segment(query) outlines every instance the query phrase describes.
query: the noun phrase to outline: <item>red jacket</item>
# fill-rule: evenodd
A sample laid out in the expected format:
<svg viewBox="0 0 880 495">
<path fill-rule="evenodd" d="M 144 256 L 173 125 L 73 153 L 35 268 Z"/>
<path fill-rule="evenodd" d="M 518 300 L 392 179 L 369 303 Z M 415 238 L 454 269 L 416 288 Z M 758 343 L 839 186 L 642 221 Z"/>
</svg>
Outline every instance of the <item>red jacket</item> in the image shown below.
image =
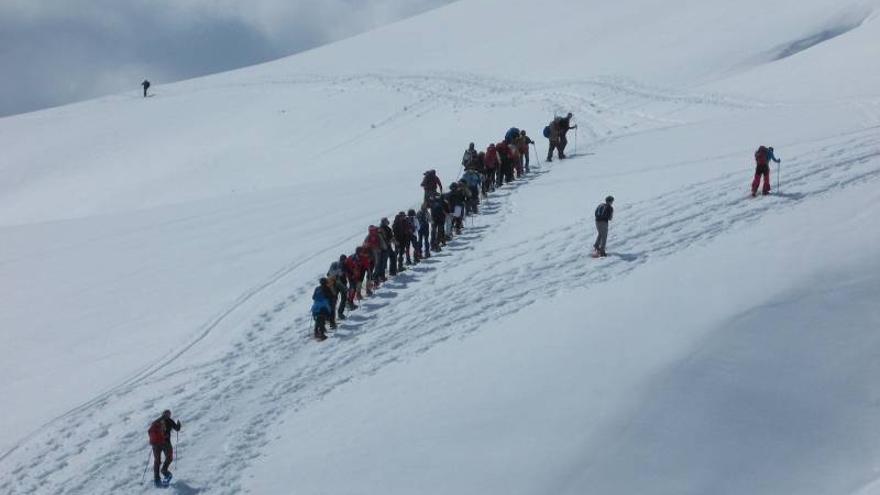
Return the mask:
<svg viewBox="0 0 880 495">
<path fill-rule="evenodd" d="M 355 256 L 353 255 L 346 258 L 345 263 L 346 275 L 352 277 L 353 280 L 358 281 L 362 280 L 362 270 Z"/>
<path fill-rule="evenodd" d="M 379 233 L 377 228 L 373 226 L 370 226 L 368 234 L 364 241 L 364 246 L 370 250 L 376 250 L 380 249 Z"/>
<path fill-rule="evenodd" d="M 484 165 L 486 169 L 493 169 L 497 166 L 498 162 L 497 150 L 494 146 L 490 146 L 486 151 L 484 161 Z"/>
</svg>

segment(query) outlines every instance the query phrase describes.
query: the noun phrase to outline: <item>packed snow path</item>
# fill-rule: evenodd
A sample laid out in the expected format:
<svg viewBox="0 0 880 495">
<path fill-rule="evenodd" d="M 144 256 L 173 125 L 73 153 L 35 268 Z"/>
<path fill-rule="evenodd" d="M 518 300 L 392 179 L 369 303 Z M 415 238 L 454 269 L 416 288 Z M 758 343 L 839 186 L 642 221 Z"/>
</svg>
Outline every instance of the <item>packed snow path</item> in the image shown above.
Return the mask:
<svg viewBox="0 0 880 495">
<path fill-rule="evenodd" d="M 388 364 L 421 353 L 450 338 L 463 338 L 489 320 L 515 312 L 534 301 L 574 287 L 584 287 L 622 276 L 654 258 L 670 255 L 756 220 L 764 213 L 880 177 L 880 136 L 872 129 L 836 136 L 810 146 L 797 155 L 787 156 L 782 193 L 768 197 L 748 198 L 748 170 L 741 170 L 646 201 L 619 207 L 612 226 L 608 259 L 591 261 L 587 254 L 594 232 L 588 215 L 562 230 L 539 231 L 517 245 L 495 246 L 490 241 L 494 232 L 519 219 L 518 200 L 531 189 L 551 187 L 555 167 L 592 167 L 589 155 L 543 165 L 526 178 L 495 191 L 463 233 L 438 254 L 392 279 L 355 310 L 326 343 L 316 344 L 310 337 L 311 319 L 307 314 L 313 281 L 300 279 L 282 300 L 265 300 L 260 291 L 267 286 L 283 287 L 293 282 L 294 265 L 284 268 L 266 284 L 243 296 L 244 302 L 256 295 L 265 308 L 253 315 L 234 348 L 203 362 L 188 363 L 186 348 L 104 394 L 61 416 L 2 457 L 3 468 L 12 474 L 0 484 L 3 493 L 117 493 L 151 489 L 140 482 L 148 451 L 145 430 L 151 414 L 169 404 L 184 421 L 176 465 L 178 493 L 193 493 L 208 488 L 213 493 L 235 493 L 246 489 L 239 474 L 269 440 L 272 425 L 282 412 L 306 406 L 343 383 L 374 372 Z M 205 327 L 222 324 L 225 314 Z M 332 261 L 334 253 L 315 253 Z"/>
</svg>

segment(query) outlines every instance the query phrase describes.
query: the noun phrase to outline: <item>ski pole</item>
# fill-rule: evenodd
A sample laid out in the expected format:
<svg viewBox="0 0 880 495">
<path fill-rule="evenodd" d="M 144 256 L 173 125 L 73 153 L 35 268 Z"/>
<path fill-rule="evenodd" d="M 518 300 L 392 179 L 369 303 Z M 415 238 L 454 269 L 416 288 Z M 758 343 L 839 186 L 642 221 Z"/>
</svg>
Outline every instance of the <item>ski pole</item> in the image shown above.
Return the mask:
<svg viewBox="0 0 880 495">
<path fill-rule="evenodd" d="M 576 124 L 575 129 L 575 143 L 573 156 L 577 156 L 577 151 L 578 133 L 578 129 Z"/>
<path fill-rule="evenodd" d="M 145 480 L 145 476 L 147 471 L 149 467 L 149 464 L 150 458 L 152 454 L 152 446 L 148 452 L 148 456 L 147 461 L 142 477 L 142 484 Z"/>
<path fill-rule="evenodd" d="M 542 164 L 539 157 L 539 152 L 538 154 L 537 149 L 535 144 L 534 142 L 530 144 L 532 144 L 532 148 L 534 148 L 536 159 L 537 162 L 539 167 L 542 167 Z"/>
<path fill-rule="evenodd" d="M 176 468 L 179 469 L 180 467 L 180 455 L 181 449 L 179 441 L 179 430 L 176 430 L 175 433 L 176 436 L 177 452 L 175 456 L 176 464 Z"/>
</svg>

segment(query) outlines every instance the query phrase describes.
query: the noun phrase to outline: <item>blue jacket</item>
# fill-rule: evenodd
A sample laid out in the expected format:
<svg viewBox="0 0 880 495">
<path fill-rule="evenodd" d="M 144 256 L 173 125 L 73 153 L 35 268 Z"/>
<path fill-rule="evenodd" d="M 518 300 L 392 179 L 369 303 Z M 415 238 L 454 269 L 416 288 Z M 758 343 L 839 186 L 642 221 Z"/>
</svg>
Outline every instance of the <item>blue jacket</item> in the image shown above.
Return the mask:
<svg viewBox="0 0 880 495">
<path fill-rule="evenodd" d="M 311 310 L 313 316 L 317 316 L 321 313 L 324 312 L 328 314 L 330 313 L 331 309 L 330 301 L 328 301 L 323 292 L 322 287 L 319 286 L 314 290 L 312 298 L 313 300 L 313 304 Z"/>
</svg>

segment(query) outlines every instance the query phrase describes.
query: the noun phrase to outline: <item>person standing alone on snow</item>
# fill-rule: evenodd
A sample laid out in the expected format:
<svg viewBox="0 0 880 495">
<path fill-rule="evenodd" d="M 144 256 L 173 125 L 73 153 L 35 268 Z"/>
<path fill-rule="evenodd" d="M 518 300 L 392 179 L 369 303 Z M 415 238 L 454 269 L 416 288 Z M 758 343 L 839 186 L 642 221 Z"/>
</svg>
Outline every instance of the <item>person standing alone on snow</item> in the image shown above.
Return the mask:
<svg viewBox="0 0 880 495">
<path fill-rule="evenodd" d="M 147 92 L 150 86 L 150 82 L 149 81 L 145 79 L 141 84 L 143 88 L 143 96 L 144 98 L 147 97 Z"/>
<path fill-rule="evenodd" d="M 160 417 L 153 422 L 148 431 L 149 438 L 152 449 L 154 460 L 154 483 L 158 486 L 163 486 L 163 481 L 160 477 L 160 471 L 164 479 L 164 484 L 166 484 L 172 479 L 172 474 L 168 469 L 173 460 L 173 448 L 170 434 L 172 430 L 179 431 L 181 428 L 181 422 L 172 420 L 170 410 L 165 410 Z M 161 459 L 163 452 L 165 456 L 164 464 Z"/>
<path fill-rule="evenodd" d="M 762 192 L 763 196 L 769 194 L 771 190 L 770 179 L 770 170 L 769 163 L 771 160 L 778 164 L 782 160 L 775 158 L 773 147 L 766 147 L 761 145 L 755 153 L 756 168 L 754 178 L 751 187 L 751 192 L 753 197 L 757 195 L 757 192 L 762 176 L 764 181 Z"/>
<path fill-rule="evenodd" d="M 613 196 L 607 196 L 604 202 L 598 206 L 595 211 L 595 220 L 598 233 L 596 241 L 594 245 L 595 250 L 594 257 L 606 257 L 606 252 L 605 250 L 608 233 L 609 223 L 613 216 L 613 209 L 612 204 L 614 200 Z"/>
</svg>

